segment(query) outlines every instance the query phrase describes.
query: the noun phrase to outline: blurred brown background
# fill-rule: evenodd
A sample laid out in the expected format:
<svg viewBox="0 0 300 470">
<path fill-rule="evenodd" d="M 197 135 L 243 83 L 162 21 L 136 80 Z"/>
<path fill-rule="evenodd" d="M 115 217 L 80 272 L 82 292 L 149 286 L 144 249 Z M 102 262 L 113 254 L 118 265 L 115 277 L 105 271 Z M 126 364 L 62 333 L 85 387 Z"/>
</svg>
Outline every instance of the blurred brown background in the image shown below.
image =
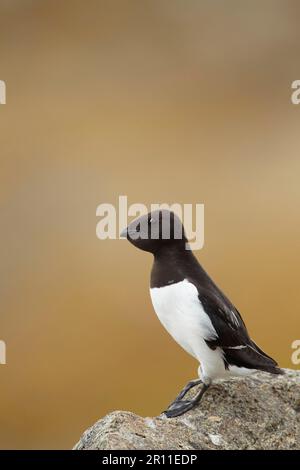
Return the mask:
<svg viewBox="0 0 300 470">
<path fill-rule="evenodd" d="M 291 104 L 291 81 L 300 78 L 300 5 L 298 1 L 182 1 L 178 0 L 102 1 L 0 0 L 0 79 L 7 81 L 7 104 L 0 107 L 1 183 L 0 339 L 7 342 L 7 365 L 0 366 L 0 448 L 71 448 L 86 427 L 113 409 L 126 409 L 144 415 L 159 414 L 187 380 L 196 376 L 197 365 L 165 332 L 153 312 L 148 291 L 151 256 L 138 251 L 125 241 L 101 241 L 96 238 L 96 206 L 102 202 L 117 203 L 119 194 L 127 194 L 129 202 L 205 203 L 205 248 L 196 254 L 213 278 L 239 308 L 255 340 L 285 367 L 291 367 L 291 342 L 299 338 L 300 158 L 300 107 Z"/>
</svg>

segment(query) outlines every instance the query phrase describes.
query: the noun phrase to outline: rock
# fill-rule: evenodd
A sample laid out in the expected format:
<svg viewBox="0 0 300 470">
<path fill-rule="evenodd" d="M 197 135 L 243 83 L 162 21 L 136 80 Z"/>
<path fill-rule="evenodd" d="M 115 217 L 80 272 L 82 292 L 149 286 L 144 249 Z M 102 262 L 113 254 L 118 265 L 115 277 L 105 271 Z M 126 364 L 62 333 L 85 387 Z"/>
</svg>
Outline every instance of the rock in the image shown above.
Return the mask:
<svg viewBox="0 0 300 470">
<path fill-rule="evenodd" d="M 300 449 L 300 371 L 294 371 L 286 369 L 284 376 L 273 376 L 263 373 L 256 373 L 247 378 L 234 378 L 214 384 L 204 396 L 198 407 L 177 418 L 169 419 L 162 415 L 152 418 L 144 418 L 127 411 L 115 411 L 101 419 L 85 432 L 74 448 L 78 450 L 92 449 L 115 450 L 141 449 L 154 450 L 163 449 L 167 450 L 238 449 Z"/>
</svg>

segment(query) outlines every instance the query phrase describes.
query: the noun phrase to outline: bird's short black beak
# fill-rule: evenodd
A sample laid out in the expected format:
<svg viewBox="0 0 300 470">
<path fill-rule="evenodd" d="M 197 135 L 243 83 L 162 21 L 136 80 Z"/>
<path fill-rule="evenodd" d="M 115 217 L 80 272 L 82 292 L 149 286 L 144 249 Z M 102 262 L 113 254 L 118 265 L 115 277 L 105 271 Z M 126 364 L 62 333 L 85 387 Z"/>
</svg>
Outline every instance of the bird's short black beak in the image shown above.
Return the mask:
<svg viewBox="0 0 300 470">
<path fill-rule="evenodd" d="M 128 227 L 127 227 L 121 231 L 120 236 L 122 238 L 127 238 L 128 232 Z"/>
</svg>

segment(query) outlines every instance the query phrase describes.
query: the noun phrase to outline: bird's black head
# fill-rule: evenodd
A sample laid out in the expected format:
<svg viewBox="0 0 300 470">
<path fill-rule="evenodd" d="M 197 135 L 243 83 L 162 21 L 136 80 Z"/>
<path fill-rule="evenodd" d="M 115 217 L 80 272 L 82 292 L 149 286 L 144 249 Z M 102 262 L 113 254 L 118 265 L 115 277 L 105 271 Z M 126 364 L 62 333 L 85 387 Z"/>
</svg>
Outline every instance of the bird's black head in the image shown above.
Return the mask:
<svg viewBox="0 0 300 470">
<path fill-rule="evenodd" d="M 178 216 L 167 210 L 163 209 L 151 212 L 136 219 L 128 225 L 126 229 L 121 232 L 121 237 L 125 237 L 135 246 L 142 250 L 150 252 L 156 255 L 164 248 L 184 249 L 187 242 L 183 226 Z"/>
</svg>

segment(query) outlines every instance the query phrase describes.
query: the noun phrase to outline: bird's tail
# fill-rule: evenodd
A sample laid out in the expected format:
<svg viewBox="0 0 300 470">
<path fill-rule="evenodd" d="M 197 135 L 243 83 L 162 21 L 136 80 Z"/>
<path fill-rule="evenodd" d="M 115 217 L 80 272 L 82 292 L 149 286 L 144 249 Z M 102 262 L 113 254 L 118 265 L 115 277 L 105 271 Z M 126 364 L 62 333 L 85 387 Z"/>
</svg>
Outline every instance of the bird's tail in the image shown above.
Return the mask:
<svg viewBox="0 0 300 470">
<path fill-rule="evenodd" d="M 232 364 L 250 369 L 254 369 L 259 370 L 273 374 L 279 375 L 284 373 L 280 368 L 275 360 L 262 351 L 251 339 L 249 342 L 244 348 L 234 349 L 236 348 L 227 348 L 225 357 L 228 364 Z"/>
<path fill-rule="evenodd" d="M 279 367 L 275 367 L 271 372 L 270 370 L 270 373 L 279 375 L 283 375 L 285 374 L 284 370 Z"/>
<path fill-rule="evenodd" d="M 253 340 L 251 340 L 251 344 L 250 346 L 252 350 L 260 356 L 257 366 L 258 369 L 273 374 L 280 375 L 284 375 L 284 371 L 280 368 L 275 360 L 269 356 L 262 350 L 259 348 Z"/>
</svg>

